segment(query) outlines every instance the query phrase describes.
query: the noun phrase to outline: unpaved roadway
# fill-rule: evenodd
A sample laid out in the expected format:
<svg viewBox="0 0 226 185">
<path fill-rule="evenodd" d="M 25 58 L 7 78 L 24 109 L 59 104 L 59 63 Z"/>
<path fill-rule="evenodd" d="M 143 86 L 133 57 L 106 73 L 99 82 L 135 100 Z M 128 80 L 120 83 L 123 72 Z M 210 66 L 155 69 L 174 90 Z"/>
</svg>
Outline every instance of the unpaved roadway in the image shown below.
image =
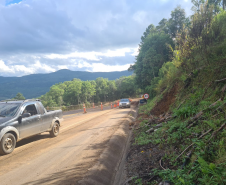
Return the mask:
<svg viewBox="0 0 226 185">
<path fill-rule="evenodd" d="M 9 155 L 0 156 L 0 185 L 29 185 L 52 184 L 60 184 L 64 185 L 71 184 L 104 184 L 109 185 L 113 183 L 115 173 L 120 162 L 124 147 L 127 141 L 129 130 L 129 124 L 134 114 L 134 108 L 130 109 L 117 109 L 119 108 L 93 112 L 85 114 L 81 114 L 65 115 L 64 118 L 65 119 L 61 126 L 59 135 L 55 138 L 51 138 L 48 133 L 45 133 L 38 135 L 19 141 L 13 153 Z"/>
</svg>

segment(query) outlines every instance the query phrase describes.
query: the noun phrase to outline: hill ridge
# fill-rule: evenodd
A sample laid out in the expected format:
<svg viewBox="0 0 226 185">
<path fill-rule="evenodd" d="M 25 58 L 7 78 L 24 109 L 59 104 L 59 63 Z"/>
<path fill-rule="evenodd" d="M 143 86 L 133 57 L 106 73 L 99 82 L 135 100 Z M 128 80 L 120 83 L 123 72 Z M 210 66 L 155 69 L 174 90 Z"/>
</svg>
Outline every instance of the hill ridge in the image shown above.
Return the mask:
<svg viewBox="0 0 226 185">
<path fill-rule="evenodd" d="M 32 74 L 19 77 L 6 77 L 0 76 L 0 100 L 7 99 L 15 97 L 18 92 L 22 93 L 26 98 L 35 98 L 40 96 L 44 94 L 49 91 L 49 88 L 53 85 L 60 82 L 69 81 L 75 78 L 81 79 L 83 81 L 90 80 L 94 80 L 99 77 L 107 78 L 110 80 L 114 80 L 121 77 L 122 76 L 127 76 L 132 75 L 132 72 L 126 71 L 104 72 L 97 72 L 77 71 L 73 71 L 66 69 L 62 69 L 51 73 L 46 73 Z"/>
</svg>

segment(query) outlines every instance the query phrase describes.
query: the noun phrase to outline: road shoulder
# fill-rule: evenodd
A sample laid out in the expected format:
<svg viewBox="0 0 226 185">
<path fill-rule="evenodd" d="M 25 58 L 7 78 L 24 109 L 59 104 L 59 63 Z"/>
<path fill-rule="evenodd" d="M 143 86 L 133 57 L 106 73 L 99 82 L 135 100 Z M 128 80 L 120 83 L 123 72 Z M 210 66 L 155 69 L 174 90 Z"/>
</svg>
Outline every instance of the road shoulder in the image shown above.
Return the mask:
<svg viewBox="0 0 226 185">
<path fill-rule="evenodd" d="M 100 156 L 99 160 L 98 161 L 93 167 L 89 169 L 87 173 L 81 181 L 79 181 L 79 184 L 89 185 L 93 185 L 93 184 L 97 185 L 116 184 L 120 182 L 124 175 L 124 163 L 129 144 L 129 140 L 132 132 L 130 129 L 130 123 L 134 121 L 136 117 L 137 113 L 137 107 L 133 106 L 135 107 L 132 107 L 130 112 L 122 121 L 119 127 L 116 131 L 112 136 L 108 144 L 108 146 L 103 152 Z"/>
</svg>

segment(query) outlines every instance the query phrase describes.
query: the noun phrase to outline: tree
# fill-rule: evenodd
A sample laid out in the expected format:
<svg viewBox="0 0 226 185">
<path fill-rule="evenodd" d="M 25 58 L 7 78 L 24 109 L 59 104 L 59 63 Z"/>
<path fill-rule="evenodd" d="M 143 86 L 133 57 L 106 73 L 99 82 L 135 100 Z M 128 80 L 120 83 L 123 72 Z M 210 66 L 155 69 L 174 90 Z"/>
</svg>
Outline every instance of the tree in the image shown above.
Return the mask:
<svg viewBox="0 0 226 185">
<path fill-rule="evenodd" d="M 225 11 L 226 4 L 226 0 L 222 0 L 223 11 L 224 9 Z"/>
<path fill-rule="evenodd" d="M 64 90 L 60 88 L 62 86 L 58 85 L 54 85 L 52 86 L 51 87 L 49 93 L 49 94 L 52 98 L 55 103 L 56 101 L 56 104 L 61 106 L 63 102 L 63 98 L 62 97 L 64 93 Z"/>
<path fill-rule="evenodd" d="M 91 101 L 91 97 L 95 94 L 95 89 L 93 85 L 90 81 L 84 81 L 82 82 L 81 93 L 81 98 L 83 102 L 87 102 L 87 100 Z"/>
<path fill-rule="evenodd" d="M 166 33 L 168 33 L 168 26 L 167 28 L 168 20 L 164 18 L 158 23 L 158 26 L 156 26 L 156 30 L 159 32 L 164 31 Z"/>
<path fill-rule="evenodd" d="M 191 2 L 192 2 L 194 6 L 192 8 L 193 11 L 199 13 L 200 11 L 201 5 L 204 4 L 205 0 L 191 0 Z"/>
<path fill-rule="evenodd" d="M 107 91 L 109 98 L 108 100 L 112 100 L 110 101 L 115 100 L 115 93 L 117 89 L 115 82 L 116 81 L 108 81 L 108 93 Z"/>
<path fill-rule="evenodd" d="M 144 32 L 142 37 L 141 38 L 141 43 L 138 45 L 141 47 L 148 35 L 152 32 L 152 33 L 156 31 L 155 26 L 152 24 L 151 24 L 146 28 L 145 32 Z"/>
<path fill-rule="evenodd" d="M 167 25 L 168 23 L 168 31 L 172 38 L 175 38 L 178 32 L 180 32 L 183 28 L 183 27 L 187 22 L 187 20 L 185 16 L 185 10 L 183 9 L 179 6 L 176 7 L 178 8 L 173 9 L 175 10 L 171 12 L 171 18 L 169 19 Z"/>
<path fill-rule="evenodd" d="M 107 83 L 108 79 L 105 79 L 101 77 L 99 78 L 98 78 L 95 80 L 96 84 L 96 95 L 97 101 L 103 100 L 106 101 L 107 91 Z"/>
<path fill-rule="evenodd" d="M 78 79 L 73 79 L 73 80 L 66 83 L 67 85 L 66 89 L 65 87 L 65 92 L 63 96 L 63 100 L 65 101 L 66 105 L 74 105 L 80 103 L 79 95 L 81 94 L 82 81 Z"/>
<path fill-rule="evenodd" d="M 170 60 L 173 54 L 171 50 L 170 49 L 169 45 L 173 47 L 174 49 L 174 43 L 171 37 L 167 34 L 162 31 L 157 33 L 156 34 L 155 30 L 153 34 L 152 31 L 141 46 L 140 51 L 137 57 L 136 56 L 136 61 L 134 65 L 132 67 L 136 75 L 135 80 L 136 78 L 136 83 L 139 87 L 143 89 L 148 85 L 150 85 L 152 79 L 158 76 L 158 71 L 164 63 Z"/>
<path fill-rule="evenodd" d="M 17 95 L 12 99 L 21 100 L 25 100 L 25 98 L 22 93 L 17 93 Z"/>
</svg>

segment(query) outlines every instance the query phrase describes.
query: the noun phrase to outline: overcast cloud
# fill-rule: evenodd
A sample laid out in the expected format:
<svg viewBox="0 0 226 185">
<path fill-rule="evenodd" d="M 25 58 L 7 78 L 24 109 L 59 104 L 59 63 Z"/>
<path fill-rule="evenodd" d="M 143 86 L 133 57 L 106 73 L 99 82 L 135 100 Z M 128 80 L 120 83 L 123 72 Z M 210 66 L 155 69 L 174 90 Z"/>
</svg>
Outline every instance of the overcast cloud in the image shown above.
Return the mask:
<svg viewBox="0 0 226 185">
<path fill-rule="evenodd" d="M 190 0 L 91 0 L 0 0 L 0 76 L 21 76 L 36 73 L 46 73 L 53 72 L 60 69 L 68 69 L 76 71 L 111 71 L 126 70 L 130 64 L 134 63 L 140 38 L 148 25 L 151 24 L 157 25 L 162 18 L 169 18 L 171 12 L 177 5 L 181 5 L 186 11 L 187 15 L 190 15 L 191 4 Z"/>
</svg>

